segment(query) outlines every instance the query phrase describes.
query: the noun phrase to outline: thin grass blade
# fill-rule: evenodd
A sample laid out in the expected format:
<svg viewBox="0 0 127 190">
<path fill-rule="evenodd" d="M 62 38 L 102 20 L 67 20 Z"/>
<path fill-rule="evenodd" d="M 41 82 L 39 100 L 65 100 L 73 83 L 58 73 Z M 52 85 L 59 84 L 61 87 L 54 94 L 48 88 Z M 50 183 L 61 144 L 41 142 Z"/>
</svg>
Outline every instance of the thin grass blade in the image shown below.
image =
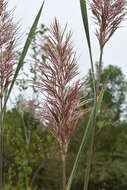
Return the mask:
<svg viewBox="0 0 127 190">
<path fill-rule="evenodd" d="M 11 85 L 8 91 L 8 93 L 5 100 L 3 109 L 5 109 L 6 105 L 7 102 L 10 94 L 12 90 L 17 77 L 22 66 L 23 66 L 24 60 L 28 51 L 29 47 L 33 37 L 38 23 L 40 18 L 44 3 L 44 1 L 34 21 L 29 33 L 26 41 L 22 52 L 20 57 L 19 62 L 16 69 Z"/>
<path fill-rule="evenodd" d="M 87 40 L 87 42 L 89 50 L 90 59 L 91 63 L 92 77 L 94 89 L 94 93 L 95 91 L 95 81 L 94 72 L 94 68 L 92 54 L 91 44 L 90 37 L 89 28 L 88 17 L 87 12 L 86 1 L 84 0 L 80 0 L 80 5 L 82 17 L 83 22 L 86 36 Z"/>
<path fill-rule="evenodd" d="M 90 115 L 86 130 L 85 131 L 82 141 L 80 145 L 79 150 L 76 157 L 73 167 L 71 174 L 69 178 L 68 183 L 66 189 L 66 190 L 70 190 L 73 178 L 75 174 L 77 168 L 81 153 L 82 150 L 86 144 L 87 141 L 92 129 L 92 125 L 94 116 L 94 112 L 93 109 Z M 96 113 L 98 114 L 100 109 L 103 98 L 104 93 L 104 89 L 103 87 L 98 98 L 96 109 Z"/>
</svg>

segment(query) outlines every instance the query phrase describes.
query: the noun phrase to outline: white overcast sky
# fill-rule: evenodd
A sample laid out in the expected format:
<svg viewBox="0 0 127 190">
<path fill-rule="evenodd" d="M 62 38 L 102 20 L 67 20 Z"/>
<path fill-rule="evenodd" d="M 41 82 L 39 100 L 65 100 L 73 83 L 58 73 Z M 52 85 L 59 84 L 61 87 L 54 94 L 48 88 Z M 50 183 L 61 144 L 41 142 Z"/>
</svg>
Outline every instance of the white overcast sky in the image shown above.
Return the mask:
<svg viewBox="0 0 127 190">
<path fill-rule="evenodd" d="M 68 23 L 68 28 L 72 30 L 73 32 L 73 40 L 75 47 L 78 56 L 80 56 L 79 63 L 79 69 L 82 76 L 83 76 L 87 73 L 89 68 L 90 68 L 90 64 L 87 45 L 85 37 L 84 32 L 80 10 L 79 0 L 45 0 L 45 4 L 43 10 L 40 20 L 40 23 L 45 23 L 48 27 L 53 20 L 56 16 L 62 24 Z M 121 25 L 125 27 L 122 27 L 116 32 L 112 38 L 108 43 L 105 48 L 103 60 L 105 66 L 109 64 L 112 64 L 117 65 L 121 67 L 125 75 L 127 76 L 127 21 L 126 21 Z M 33 20 L 35 17 L 43 1 L 41 0 L 9 0 L 9 8 L 11 8 L 16 7 L 15 14 L 16 21 L 17 20 L 21 20 L 20 24 L 22 29 L 22 31 L 24 34 L 28 32 L 28 28 L 32 25 Z M 93 55 L 94 61 L 95 63 L 98 59 L 98 56 L 99 52 L 98 47 L 98 43 L 94 34 L 95 30 L 95 26 L 92 21 L 90 22 L 91 38 L 93 51 Z M 92 20 L 90 15 L 88 20 Z"/>
</svg>

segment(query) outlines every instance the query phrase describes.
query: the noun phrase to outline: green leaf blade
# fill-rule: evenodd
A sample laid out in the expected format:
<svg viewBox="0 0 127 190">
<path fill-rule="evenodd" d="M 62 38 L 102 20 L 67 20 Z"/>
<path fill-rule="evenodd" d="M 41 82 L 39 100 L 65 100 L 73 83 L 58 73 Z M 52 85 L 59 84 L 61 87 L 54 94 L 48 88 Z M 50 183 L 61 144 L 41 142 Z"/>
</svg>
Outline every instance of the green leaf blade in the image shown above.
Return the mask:
<svg viewBox="0 0 127 190">
<path fill-rule="evenodd" d="M 86 0 L 80 0 L 80 5 L 82 18 L 85 31 L 85 33 L 87 41 L 89 51 L 90 61 L 91 63 L 92 77 L 94 90 L 95 93 L 95 83 L 94 68 L 92 54 L 91 44 L 90 37 L 89 27 L 88 16 L 87 11 Z"/>
</svg>

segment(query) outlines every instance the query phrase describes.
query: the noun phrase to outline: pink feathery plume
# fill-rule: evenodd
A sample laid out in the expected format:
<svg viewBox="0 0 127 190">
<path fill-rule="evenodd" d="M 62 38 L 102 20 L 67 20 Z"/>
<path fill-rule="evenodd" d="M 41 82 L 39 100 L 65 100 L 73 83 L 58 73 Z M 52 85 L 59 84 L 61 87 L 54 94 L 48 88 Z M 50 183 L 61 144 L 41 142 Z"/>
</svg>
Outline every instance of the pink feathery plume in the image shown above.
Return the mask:
<svg viewBox="0 0 127 190">
<path fill-rule="evenodd" d="M 13 22 L 13 18 L 11 12 L 7 11 L 7 4 L 8 4 L 6 0 L 0 0 L 0 94 L 2 97 L 5 91 L 8 87 L 12 79 L 13 74 L 14 70 L 15 58 L 15 49 L 17 37 L 17 27 Z"/>
<path fill-rule="evenodd" d="M 45 101 L 40 103 L 39 105 L 35 105 L 36 111 L 38 115 L 48 128 L 60 144 L 63 154 L 67 153 L 68 144 L 72 135 L 74 131 L 78 120 L 86 112 L 79 109 L 83 104 L 87 103 L 87 101 L 81 102 L 80 92 L 84 91 L 85 85 L 86 87 L 86 82 L 82 81 L 83 80 L 78 80 L 70 85 L 70 83 L 74 77 L 78 75 L 78 68 L 75 53 L 73 50 L 71 39 L 71 32 L 67 33 L 65 37 L 66 27 L 62 30 L 56 18 L 54 22 L 51 26 L 50 34 L 47 41 L 46 48 L 46 63 L 42 62 L 38 63 L 40 72 L 39 77 L 39 82 L 34 82 L 35 87 L 39 88 L 45 97 Z"/>
<path fill-rule="evenodd" d="M 94 20 L 98 27 L 96 31 L 96 35 L 99 41 L 100 47 L 103 48 L 105 44 L 110 38 L 114 33 L 119 26 L 122 21 L 124 20 L 125 16 L 127 13 L 127 1 L 125 0 L 93 0 L 89 1 L 91 11 L 92 11 L 93 16 Z"/>
</svg>

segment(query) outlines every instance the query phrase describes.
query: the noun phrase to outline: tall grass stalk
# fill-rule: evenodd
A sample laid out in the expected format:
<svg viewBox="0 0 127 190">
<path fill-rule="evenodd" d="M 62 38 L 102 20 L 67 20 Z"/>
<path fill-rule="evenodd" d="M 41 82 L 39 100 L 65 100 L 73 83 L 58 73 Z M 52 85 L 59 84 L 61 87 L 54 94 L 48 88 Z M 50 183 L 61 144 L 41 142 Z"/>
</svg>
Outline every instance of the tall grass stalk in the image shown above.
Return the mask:
<svg viewBox="0 0 127 190">
<path fill-rule="evenodd" d="M 27 52 L 33 36 L 37 25 L 39 20 L 43 5 L 42 5 L 30 31 L 23 50 L 18 64 L 16 70 L 14 70 L 14 66 L 16 63 L 15 55 L 16 53 L 15 47 L 17 43 L 17 32 L 18 30 L 16 24 L 14 24 L 13 19 L 12 12 L 11 12 L 7 10 L 7 6 L 8 2 L 5 0 L 1 0 L 0 3 L 0 20 L 1 18 L 0 27 L 0 50 L 1 48 L 0 57 L 0 190 L 2 190 L 3 184 L 2 178 L 3 172 L 2 167 L 3 169 L 3 134 L 4 128 L 3 124 L 4 120 L 4 116 L 6 111 L 6 104 L 8 100 L 10 94 L 14 85 L 15 81 L 22 66 Z"/>
<path fill-rule="evenodd" d="M 66 190 L 66 154 L 61 153 L 62 161 L 62 167 L 63 173 L 62 171 L 63 181 L 63 190 Z"/>
<path fill-rule="evenodd" d="M 44 122 L 47 127 L 59 143 L 60 146 L 62 162 L 63 190 L 66 190 L 66 156 L 70 139 L 76 127 L 77 122 L 79 119 L 87 110 L 80 110 L 79 108 L 84 104 L 88 103 L 88 100 L 81 101 L 80 95 L 85 89 L 86 85 L 86 81 L 82 80 L 76 80 L 71 86 L 70 83 L 78 74 L 78 67 L 77 63 L 76 54 L 73 49 L 71 38 L 72 34 L 71 31 L 66 33 L 66 25 L 63 30 L 56 18 L 49 29 L 50 34 L 47 38 L 47 42 L 45 47 L 46 51 L 46 63 L 42 61 L 38 62 L 38 82 L 33 81 L 33 85 L 40 90 L 44 97 L 44 99 L 37 105 L 31 105 L 35 108 L 35 112 L 40 119 Z"/>
<path fill-rule="evenodd" d="M 0 98 L 0 105 L 1 109 L 0 118 L 0 190 L 2 190 L 2 175 L 3 161 L 3 119 L 2 104 L 2 98 Z"/>
<path fill-rule="evenodd" d="M 4 118 L 3 103 L 5 95 L 9 85 L 10 85 L 12 79 L 14 66 L 15 64 L 15 50 L 17 38 L 17 28 L 13 21 L 12 12 L 8 11 L 7 8 L 7 4 L 8 4 L 6 0 L 2 0 L 1 2 L 0 0 L 0 189 L 2 189 L 2 177 L 3 159 L 3 122 Z"/>
<path fill-rule="evenodd" d="M 102 60 L 104 47 L 105 45 L 116 30 L 121 22 L 124 18 L 127 13 L 126 10 L 127 2 L 124 0 L 116 0 L 112 1 L 102 0 L 94 0 L 90 1 L 90 7 L 92 11 L 95 21 L 96 25 L 97 23 L 98 28 L 96 31 L 96 35 L 98 39 L 100 47 L 100 53 L 98 65 L 97 79 L 96 88 L 96 96 L 94 104 L 94 111 L 93 124 L 91 137 L 91 141 L 90 148 L 88 156 L 88 161 L 86 171 L 84 187 L 84 190 L 87 190 L 88 188 L 89 177 L 91 164 L 93 155 L 93 149 L 95 132 L 96 120 L 96 116 L 97 116 L 96 112 L 97 100 L 99 93 L 100 80 L 102 64 Z"/>
<path fill-rule="evenodd" d="M 98 66 L 99 64 L 98 75 L 96 86 L 95 100 L 94 103 L 94 111 L 92 125 L 92 130 L 90 138 L 91 137 L 90 141 L 91 140 L 88 152 L 87 166 L 86 169 L 84 184 L 84 190 L 87 190 L 88 189 L 88 185 L 90 172 L 91 162 L 92 164 L 93 150 L 94 143 L 95 131 L 96 122 L 97 112 L 96 114 L 97 101 L 99 93 L 100 79 L 101 72 L 102 62 L 103 48 L 100 53 L 99 61 Z"/>
</svg>

